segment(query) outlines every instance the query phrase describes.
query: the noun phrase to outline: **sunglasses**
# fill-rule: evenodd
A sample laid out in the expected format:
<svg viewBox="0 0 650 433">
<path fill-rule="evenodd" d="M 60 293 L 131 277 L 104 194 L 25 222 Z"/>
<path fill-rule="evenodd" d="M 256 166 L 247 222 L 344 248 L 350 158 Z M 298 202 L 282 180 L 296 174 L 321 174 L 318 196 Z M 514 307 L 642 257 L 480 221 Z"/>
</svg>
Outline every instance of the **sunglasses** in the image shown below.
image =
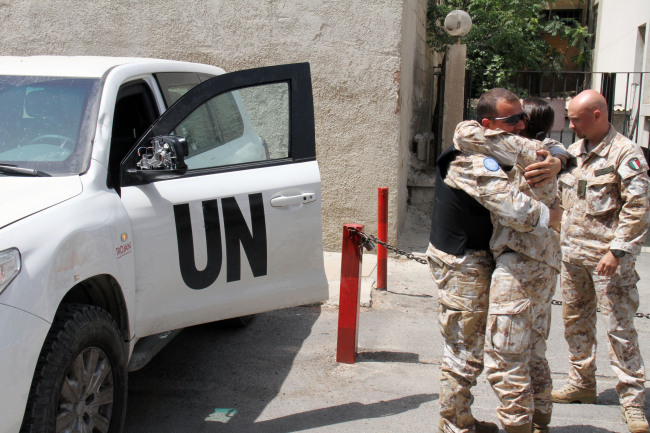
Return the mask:
<svg viewBox="0 0 650 433">
<path fill-rule="evenodd" d="M 514 125 L 516 124 L 523 119 L 523 120 L 527 120 L 528 119 L 526 113 L 522 111 L 522 112 L 511 116 L 503 117 L 484 117 L 484 118 L 492 120 L 500 120 L 507 124 Z"/>
</svg>

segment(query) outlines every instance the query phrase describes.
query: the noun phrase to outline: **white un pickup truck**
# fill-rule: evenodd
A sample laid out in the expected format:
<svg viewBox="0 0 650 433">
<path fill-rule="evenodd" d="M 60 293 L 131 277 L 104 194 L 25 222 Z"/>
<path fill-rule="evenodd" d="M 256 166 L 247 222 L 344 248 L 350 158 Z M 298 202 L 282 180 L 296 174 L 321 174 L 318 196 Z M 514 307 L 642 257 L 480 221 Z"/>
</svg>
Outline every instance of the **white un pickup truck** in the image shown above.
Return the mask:
<svg viewBox="0 0 650 433">
<path fill-rule="evenodd" d="M 327 284 L 323 267 L 320 178 L 315 155 L 313 104 L 309 66 L 301 63 L 228 73 L 214 66 L 152 59 L 88 57 L 0 57 L 0 432 L 121 432 L 125 416 L 127 372 L 142 367 L 179 328 L 320 301 L 327 297 Z"/>
</svg>

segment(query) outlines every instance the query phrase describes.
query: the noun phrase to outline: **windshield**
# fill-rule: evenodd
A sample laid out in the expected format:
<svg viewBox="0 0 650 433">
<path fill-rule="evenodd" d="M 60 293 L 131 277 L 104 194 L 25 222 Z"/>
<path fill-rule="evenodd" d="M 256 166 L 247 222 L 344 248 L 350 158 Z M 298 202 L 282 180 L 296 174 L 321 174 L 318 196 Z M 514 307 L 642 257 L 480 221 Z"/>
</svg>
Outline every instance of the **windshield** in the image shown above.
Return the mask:
<svg viewBox="0 0 650 433">
<path fill-rule="evenodd" d="M 51 175 L 65 175 L 82 173 L 87 169 L 91 150 L 91 135 L 94 131 L 91 120 L 95 100 L 99 86 L 99 79 L 48 77 L 0 76 L 0 164 L 32 169 Z M 2 171 L 0 176 L 9 175 L 7 171 Z"/>
</svg>

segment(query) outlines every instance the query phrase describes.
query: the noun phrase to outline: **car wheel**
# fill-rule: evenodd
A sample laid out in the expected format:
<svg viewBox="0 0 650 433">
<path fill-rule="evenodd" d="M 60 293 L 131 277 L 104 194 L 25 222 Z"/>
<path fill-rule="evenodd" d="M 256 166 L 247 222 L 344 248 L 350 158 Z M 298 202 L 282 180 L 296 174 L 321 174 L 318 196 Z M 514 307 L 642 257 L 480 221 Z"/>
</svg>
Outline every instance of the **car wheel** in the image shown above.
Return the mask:
<svg viewBox="0 0 650 433">
<path fill-rule="evenodd" d="M 125 415 L 127 382 L 126 357 L 118 328 L 111 316 L 103 309 L 87 305 L 73 304 L 64 307 L 57 315 L 40 354 L 31 388 L 21 433 L 119 433 L 122 429 Z"/>
</svg>

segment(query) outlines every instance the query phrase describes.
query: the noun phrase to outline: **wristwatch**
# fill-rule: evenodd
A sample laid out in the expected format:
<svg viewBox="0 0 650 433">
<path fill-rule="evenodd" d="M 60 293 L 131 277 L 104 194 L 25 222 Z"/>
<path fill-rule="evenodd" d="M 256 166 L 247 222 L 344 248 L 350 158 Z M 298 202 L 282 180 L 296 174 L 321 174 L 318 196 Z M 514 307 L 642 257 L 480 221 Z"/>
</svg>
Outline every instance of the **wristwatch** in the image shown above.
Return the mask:
<svg viewBox="0 0 650 433">
<path fill-rule="evenodd" d="M 625 256 L 626 252 L 624 250 L 614 249 L 610 249 L 610 250 L 615 257 L 620 258 L 624 256 Z"/>
</svg>

